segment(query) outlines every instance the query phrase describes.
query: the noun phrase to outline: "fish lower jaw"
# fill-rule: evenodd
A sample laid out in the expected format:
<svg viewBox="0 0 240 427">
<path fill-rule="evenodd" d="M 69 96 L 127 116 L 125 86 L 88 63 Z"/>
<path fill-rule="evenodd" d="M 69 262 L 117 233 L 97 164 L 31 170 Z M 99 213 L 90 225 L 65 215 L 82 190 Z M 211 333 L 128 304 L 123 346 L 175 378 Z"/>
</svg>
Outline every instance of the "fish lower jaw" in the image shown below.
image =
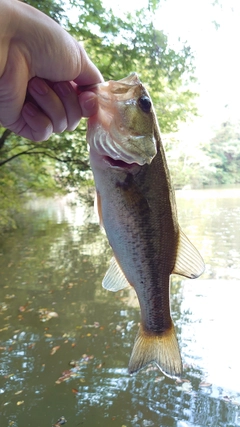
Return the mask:
<svg viewBox="0 0 240 427">
<path fill-rule="evenodd" d="M 138 173 L 142 165 L 136 162 L 131 162 L 131 158 L 122 160 L 124 159 L 119 158 L 119 156 L 115 156 L 118 158 L 115 158 L 105 153 L 102 153 L 90 146 L 90 163 L 92 168 L 95 169 L 95 168 L 104 170 L 111 169 L 112 171 L 129 173 L 134 174 Z"/>
<path fill-rule="evenodd" d="M 103 160 L 110 168 L 123 171 L 123 170 L 134 173 L 135 172 L 139 171 L 139 170 L 141 166 L 137 163 L 128 163 L 124 161 L 119 159 L 115 159 L 109 156 L 103 156 Z"/>
</svg>

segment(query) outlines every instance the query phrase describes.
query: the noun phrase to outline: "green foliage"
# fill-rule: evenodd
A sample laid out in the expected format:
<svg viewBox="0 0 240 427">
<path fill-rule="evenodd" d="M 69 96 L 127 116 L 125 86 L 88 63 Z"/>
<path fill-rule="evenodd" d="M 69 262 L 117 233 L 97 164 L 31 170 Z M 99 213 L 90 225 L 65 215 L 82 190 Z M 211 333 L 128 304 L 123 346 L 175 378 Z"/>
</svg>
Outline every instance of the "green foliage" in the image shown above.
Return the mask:
<svg viewBox="0 0 240 427">
<path fill-rule="evenodd" d="M 240 177 L 239 173 L 240 167 L 240 121 L 236 124 L 229 122 L 224 122 L 216 133 L 215 137 L 211 139 L 209 143 L 203 147 L 203 150 L 211 160 L 213 167 L 212 173 L 209 175 L 209 179 L 212 183 L 221 184 L 231 184 L 240 183 Z"/>
<path fill-rule="evenodd" d="M 112 79 L 117 80 L 127 76 L 131 72 L 136 71 L 145 85 L 146 84 L 151 94 L 158 116 L 161 128 L 164 133 L 178 130 L 178 122 L 187 120 L 188 116 L 197 113 L 194 103 L 195 94 L 188 89 L 188 83 L 194 80 L 193 56 L 189 46 L 183 44 L 181 49 L 178 53 L 169 47 L 167 36 L 155 28 L 152 21 L 152 14 L 156 7 L 156 1 L 150 10 L 141 9 L 132 14 L 128 14 L 123 18 L 116 17 L 112 10 L 106 11 L 99 0 L 93 0 L 86 2 L 82 0 L 77 8 L 79 19 L 77 24 L 68 24 L 69 31 L 77 38 L 82 41 L 93 62 L 98 66 L 106 80 Z M 76 2 L 72 0 L 72 5 L 76 7 Z"/>
<path fill-rule="evenodd" d="M 177 52 L 169 47 L 167 35 L 153 27 L 152 18 L 159 4 L 159 0 L 149 0 L 147 9 L 142 9 L 122 17 L 116 16 L 111 9 L 107 11 L 100 0 L 70 0 L 71 7 L 75 10 L 79 22 L 72 24 L 67 15 L 68 11 L 65 3 L 53 0 L 29 0 L 25 1 L 50 16 L 66 28 L 74 37 L 83 42 L 87 52 L 93 61 L 99 68 L 106 80 L 112 79 L 116 80 L 125 77 L 132 71 L 136 71 L 147 86 L 153 99 L 161 127 L 162 132 L 168 132 L 177 130 L 178 122 L 186 120 L 189 115 L 196 113 L 194 102 L 195 94 L 189 90 L 188 83 L 194 79 L 193 57 L 190 48 L 183 44 L 181 49 Z M 47 195 L 61 187 L 68 190 L 72 188 L 79 189 L 85 181 L 90 179 L 88 152 L 86 141 L 86 123 L 83 121 L 75 132 L 66 132 L 61 135 L 53 135 L 48 142 L 35 143 L 16 136 L 9 131 L 0 127 L 0 193 L 1 199 L 0 228 L 8 228 L 14 226 L 13 215 L 15 211 L 20 209 L 26 194 L 43 192 Z"/>
<path fill-rule="evenodd" d="M 20 0 L 34 7 L 39 10 L 48 15 L 57 22 L 60 23 L 65 19 L 67 18 L 64 7 L 61 6 L 60 3 L 54 0 L 46 0 L 42 1 L 36 0 Z"/>
<path fill-rule="evenodd" d="M 180 188 L 187 187 L 198 188 L 209 184 L 209 176 L 213 170 L 212 161 L 202 149 L 200 145 L 195 146 L 178 140 L 172 136 L 171 138 L 167 138 L 166 147 L 165 145 L 167 161 L 173 182 L 175 188 Z"/>
<path fill-rule="evenodd" d="M 185 186 L 190 186 L 196 188 L 208 185 L 236 184 L 240 183 L 240 177 L 239 173 L 240 167 L 240 122 L 237 123 L 225 122 L 220 127 L 213 138 L 209 140 L 203 141 L 197 145 L 177 141 L 176 137 L 167 138 L 166 147 L 167 160 L 173 181 L 176 188 L 181 188 Z"/>
<path fill-rule="evenodd" d="M 22 203 L 25 199 L 26 194 L 33 194 L 40 193 L 44 195 L 51 195 L 57 190 L 55 181 L 53 177 L 54 167 L 53 163 L 38 153 L 40 147 L 24 139 L 19 137 L 7 130 L 0 129 L 0 135 L 2 134 L 0 141 L 0 197 L 1 201 L 0 218 L 0 229 L 7 229 L 15 227 L 14 214 L 22 209 Z"/>
</svg>

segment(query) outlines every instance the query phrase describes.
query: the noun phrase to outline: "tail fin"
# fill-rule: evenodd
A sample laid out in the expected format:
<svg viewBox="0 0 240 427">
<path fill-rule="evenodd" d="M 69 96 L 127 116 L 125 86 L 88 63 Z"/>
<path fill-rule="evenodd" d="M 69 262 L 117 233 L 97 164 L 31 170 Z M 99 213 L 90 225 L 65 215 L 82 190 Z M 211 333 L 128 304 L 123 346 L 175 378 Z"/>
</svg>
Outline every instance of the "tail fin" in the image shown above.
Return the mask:
<svg viewBox="0 0 240 427">
<path fill-rule="evenodd" d="M 141 369 L 151 362 L 155 362 L 161 371 L 170 378 L 176 378 L 181 376 L 182 372 L 182 364 L 181 357 L 173 323 L 170 328 L 163 333 L 157 335 L 155 334 L 146 332 L 141 325 L 137 334 L 132 353 L 129 364 L 129 373 L 131 374 Z"/>
</svg>

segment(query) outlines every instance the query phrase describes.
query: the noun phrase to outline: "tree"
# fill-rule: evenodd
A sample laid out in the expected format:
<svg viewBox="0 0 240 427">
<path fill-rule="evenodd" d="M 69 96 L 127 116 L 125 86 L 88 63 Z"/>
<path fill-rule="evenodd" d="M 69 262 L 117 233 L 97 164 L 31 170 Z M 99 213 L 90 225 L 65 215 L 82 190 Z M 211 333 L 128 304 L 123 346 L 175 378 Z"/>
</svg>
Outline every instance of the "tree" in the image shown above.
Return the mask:
<svg viewBox="0 0 240 427">
<path fill-rule="evenodd" d="M 67 17 L 65 9 L 58 1 L 52 0 L 43 0 L 45 1 L 37 0 L 19 0 L 29 4 L 39 10 L 48 15 L 53 19 L 60 24 L 62 23 L 64 19 L 67 19 Z"/>
<path fill-rule="evenodd" d="M 215 136 L 210 140 L 208 144 L 203 147 L 203 150 L 211 160 L 213 167 L 212 173 L 210 174 L 209 179 L 212 183 L 219 184 L 234 184 L 240 182 L 239 169 L 240 171 L 240 122 L 235 124 L 228 121 L 223 123 L 217 131 Z"/>
<path fill-rule="evenodd" d="M 102 5 L 101 0 L 70 0 L 71 6 L 77 8 L 78 22 L 74 24 L 68 19 L 66 6 L 54 0 L 28 0 L 26 2 L 38 8 L 64 26 L 73 36 L 82 41 L 89 55 L 102 72 L 106 80 L 112 79 L 117 80 L 134 71 L 138 72 L 142 80 L 147 86 L 152 96 L 162 131 L 167 132 L 176 130 L 178 122 L 186 119 L 189 114 L 195 114 L 196 110 L 193 102 L 195 94 L 188 89 L 188 82 L 193 80 L 193 58 L 190 48 L 183 44 L 182 48 L 178 53 L 169 47 L 166 35 L 161 31 L 155 29 L 152 22 L 152 15 L 159 1 L 149 1 L 148 9 L 142 9 L 137 11 L 132 15 L 128 13 L 124 19 L 114 16 L 112 9 L 108 10 Z M 66 132 L 61 135 L 53 135 L 47 143 L 40 143 L 36 144 L 21 137 L 17 137 L 8 130 L 0 128 L 0 170 L 1 184 L 0 195 L 5 198 L 5 216 L 2 222 L 6 223 L 8 199 L 10 212 L 14 205 L 19 205 L 15 200 L 30 190 L 36 192 L 44 188 L 46 192 L 61 186 L 68 189 L 74 187 L 79 189 L 84 179 L 89 178 L 89 167 L 88 152 L 86 140 L 86 122 L 82 121 L 80 125 L 75 132 Z M 31 182 L 24 177 L 31 175 Z M 56 178 L 54 187 L 52 177 Z"/>
<path fill-rule="evenodd" d="M 139 74 L 143 83 L 147 85 L 152 97 L 158 116 L 161 128 L 163 133 L 176 131 L 178 122 L 187 120 L 190 114 L 196 114 L 196 109 L 193 101 L 196 95 L 189 90 L 188 84 L 194 80 L 193 56 L 190 47 L 184 44 L 178 53 L 169 47 L 167 36 L 155 28 L 152 21 L 152 15 L 156 7 L 156 2 L 149 2 L 150 10 L 142 9 L 136 11 L 133 15 L 127 14 L 124 20 L 114 15 L 111 9 L 107 11 L 102 5 L 100 0 L 89 0 L 86 5 L 85 0 L 81 0 L 77 9 L 80 18 L 76 24 L 68 23 L 68 30 L 76 37 L 84 43 L 85 48 L 101 71 L 106 81 L 112 79 L 117 80 L 127 76 L 130 72 L 135 71 Z M 71 4 L 76 7 L 76 1 L 72 0 Z"/>
</svg>

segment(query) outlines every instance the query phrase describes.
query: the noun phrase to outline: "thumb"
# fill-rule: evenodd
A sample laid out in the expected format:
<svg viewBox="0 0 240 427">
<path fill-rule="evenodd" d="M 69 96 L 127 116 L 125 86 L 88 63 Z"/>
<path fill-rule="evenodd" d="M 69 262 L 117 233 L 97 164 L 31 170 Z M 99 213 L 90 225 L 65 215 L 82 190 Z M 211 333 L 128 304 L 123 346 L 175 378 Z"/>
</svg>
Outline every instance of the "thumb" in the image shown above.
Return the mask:
<svg viewBox="0 0 240 427">
<path fill-rule="evenodd" d="M 80 68 L 78 76 L 74 79 L 74 82 L 78 85 L 83 86 L 95 84 L 99 83 L 104 81 L 103 77 L 98 69 L 93 63 L 88 56 L 86 52 L 83 47 L 79 44 L 78 43 L 80 54 Z"/>
<path fill-rule="evenodd" d="M 7 63 L 3 74 L 0 78 L 0 120 L 1 124 L 5 127 L 9 127 L 17 133 L 21 129 L 15 128 L 15 124 L 19 119 L 26 94 L 26 90 L 28 82 L 28 68 L 26 62 L 21 56 L 19 56 L 17 51 L 13 48 L 9 54 Z M 19 74 L 19 69 L 21 71 Z"/>
</svg>

